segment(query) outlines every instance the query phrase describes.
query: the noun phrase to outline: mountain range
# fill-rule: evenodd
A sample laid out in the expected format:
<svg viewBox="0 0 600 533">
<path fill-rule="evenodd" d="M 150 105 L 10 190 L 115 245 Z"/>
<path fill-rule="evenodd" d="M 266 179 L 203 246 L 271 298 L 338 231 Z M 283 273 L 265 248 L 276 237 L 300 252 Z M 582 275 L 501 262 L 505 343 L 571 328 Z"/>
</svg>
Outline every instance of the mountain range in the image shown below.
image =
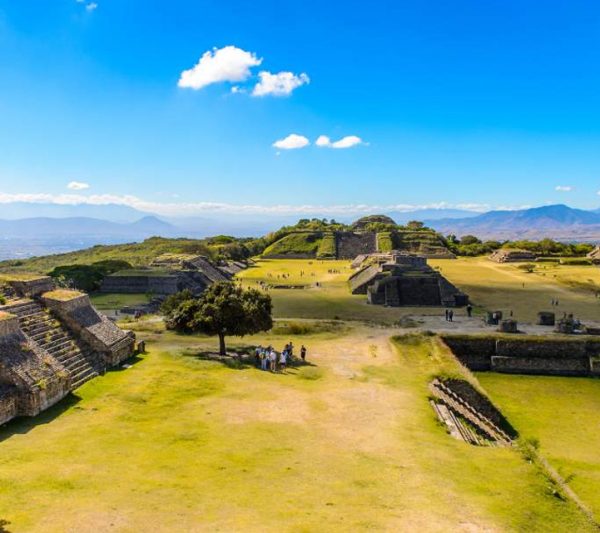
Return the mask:
<svg viewBox="0 0 600 533">
<path fill-rule="evenodd" d="M 428 219 L 424 220 L 425 224 L 446 235 L 451 234 L 459 236 L 470 234 L 485 239 L 511 240 L 524 239 L 537 239 L 548 237 L 558 240 L 586 242 L 593 242 L 600 241 L 600 210 L 588 211 L 559 204 L 519 210 L 509 211 L 492 211 L 472 217 L 462 218 Z"/>
<path fill-rule="evenodd" d="M 71 251 L 97 244 L 115 244 L 142 240 L 151 236 L 200 238 L 220 234 L 255 237 L 276 230 L 284 225 L 294 224 L 300 216 L 296 214 L 264 216 L 239 214 L 215 214 L 210 217 L 168 218 L 142 212 L 127 206 L 113 205 L 96 206 L 92 205 L 65 206 L 52 204 L 3 203 L 0 218 L 0 259 L 18 258 Z M 567 241 L 600 242 L 600 210 L 582 210 L 560 204 L 512 211 L 491 211 L 482 214 L 454 209 L 427 209 L 408 212 L 385 212 L 401 225 L 410 220 L 420 220 L 445 235 L 452 234 L 459 236 L 470 234 L 485 239 L 538 239 L 546 237 Z M 354 216 L 334 217 L 343 222 L 351 222 Z M 326 212 L 317 218 L 330 217 Z"/>
</svg>

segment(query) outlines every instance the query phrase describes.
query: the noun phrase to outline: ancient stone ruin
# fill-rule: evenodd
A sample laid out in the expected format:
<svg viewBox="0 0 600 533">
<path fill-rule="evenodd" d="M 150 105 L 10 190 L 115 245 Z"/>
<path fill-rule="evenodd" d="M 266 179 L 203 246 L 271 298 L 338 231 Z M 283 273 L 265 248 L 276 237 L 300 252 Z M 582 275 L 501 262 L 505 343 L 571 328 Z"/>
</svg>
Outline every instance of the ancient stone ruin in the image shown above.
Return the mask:
<svg viewBox="0 0 600 533">
<path fill-rule="evenodd" d="M 554 338 L 530 336 L 474 335 L 455 335 L 445 334 L 442 338 L 462 364 L 474 371 L 488 371 L 523 374 L 539 374 L 573 376 L 600 376 L 600 340 L 593 337 L 582 337 L 575 339 L 561 337 Z"/>
<path fill-rule="evenodd" d="M 395 252 L 383 257 L 359 270 L 350 277 L 349 282 L 352 294 L 366 294 L 369 304 L 397 307 L 397 306 L 435 306 L 454 307 L 467 305 L 468 297 L 453 285 L 437 271 L 428 265 L 426 258 L 405 253 Z"/>
<path fill-rule="evenodd" d="M 56 290 L 50 277 L 41 277 L 27 281 L 13 281 L 0 288 L 3 303 L 0 307 L 0 423 L 4 423 L 17 416 L 34 416 L 57 402 L 86 382 L 130 357 L 134 353 L 135 337 L 131 332 L 123 331 L 94 308 L 86 294 L 70 290 Z"/>
<path fill-rule="evenodd" d="M 591 260 L 593 264 L 600 264 L 600 245 L 596 245 L 592 251 L 588 253 L 586 257 Z"/>
<path fill-rule="evenodd" d="M 489 259 L 496 262 L 500 263 L 515 262 L 531 262 L 536 260 L 536 255 L 533 253 L 525 250 L 515 249 L 508 249 L 502 248 L 495 251 L 490 255 Z"/>
<path fill-rule="evenodd" d="M 455 438 L 474 445 L 487 446 L 510 445 L 518 435 L 501 413 L 487 398 L 466 381 L 457 379 L 434 379 L 429 386 L 432 398 L 430 402 L 438 418 L 446 427 L 450 435 Z"/>
<path fill-rule="evenodd" d="M 232 262 L 219 266 L 214 266 L 205 256 L 186 254 L 164 254 L 155 259 L 147 268 L 131 270 L 124 270 L 105 277 L 102 283 L 101 291 L 107 293 L 150 293 L 159 296 L 170 295 L 188 288 L 196 296 L 203 293 L 207 287 L 218 281 L 225 281 L 247 266 L 242 263 Z"/>
</svg>

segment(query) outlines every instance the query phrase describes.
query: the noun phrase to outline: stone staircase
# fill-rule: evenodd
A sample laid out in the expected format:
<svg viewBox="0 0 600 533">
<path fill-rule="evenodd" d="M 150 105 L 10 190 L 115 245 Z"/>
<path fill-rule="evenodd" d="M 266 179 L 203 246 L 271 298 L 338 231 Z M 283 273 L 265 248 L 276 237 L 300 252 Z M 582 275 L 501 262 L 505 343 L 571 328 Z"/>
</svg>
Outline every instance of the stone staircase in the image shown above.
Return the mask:
<svg viewBox="0 0 600 533">
<path fill-rule="evenodd" d="M 18 298 L 14 289 L 9 285 L 1 285 L 0 288 L 0 296 L 7 302 L 9 302 L 18 299 Z"/>
<path fill-rule="evenodd" d="M 103 373 L 104 368 L 100 358 L 91 348 L 85 347 L 57 320 L 38 302 L 31 300 L 23 300 L 5 309 L 18 316 L 21 329 L 29 338 L 64 366 L 71 376 L 71 389 L 74 390 L 91 379 Z"/>
<path fill-rule="evenodd" d="M 434 403 L 434 408 L 439 417 L 448 427 L 452 435 L 473 444 L 480 445 L 493 443 L 499 445 L 512 445 L 512 440 L 509 435 L 481 413 L 468 402 L 454 392 L 442 382 L 436 379 L 430 385 L 430 390 L 439 401 Z M 462 421 L 461 417 L 476 429 L 479 434 Z M 481 434 L 490 440 L 486 443 Z"/>
<path fill-rule="evenodd" d="M 372 283 L 376 277 L 381 273 L 378 265 L 370 265 L 355 273 L 349 278 L 350 285 L 352 294 L 366 294 L 368 285 Z"/>
</svg>

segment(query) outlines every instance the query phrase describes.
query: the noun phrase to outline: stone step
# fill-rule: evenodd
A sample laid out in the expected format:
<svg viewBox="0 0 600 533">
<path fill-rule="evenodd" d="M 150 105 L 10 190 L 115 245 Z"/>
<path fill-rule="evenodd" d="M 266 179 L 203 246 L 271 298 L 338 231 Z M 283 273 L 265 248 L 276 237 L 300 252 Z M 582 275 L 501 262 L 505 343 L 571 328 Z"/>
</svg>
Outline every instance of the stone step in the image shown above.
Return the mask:
<svg viewBox="0 0 600 533">
<path fill-rule="evenodd" d="M 94 370 L 90 369 L 76 376 L 72 383 L 72 390 L 75 390 L 81 386 L 88 381 L 100 375 Z"/>
<path fill-rule="evenodd" d="M 433 392 L 450 408 L 470 422 L 493 439 L 503 443 L 509 444 L 513 441 L 504 431 L 496 426 L 493 422 L 473 408 L 470 404 L 460 397 L 439 381 L 435 380 L 431 386 Z"/>
</svg>

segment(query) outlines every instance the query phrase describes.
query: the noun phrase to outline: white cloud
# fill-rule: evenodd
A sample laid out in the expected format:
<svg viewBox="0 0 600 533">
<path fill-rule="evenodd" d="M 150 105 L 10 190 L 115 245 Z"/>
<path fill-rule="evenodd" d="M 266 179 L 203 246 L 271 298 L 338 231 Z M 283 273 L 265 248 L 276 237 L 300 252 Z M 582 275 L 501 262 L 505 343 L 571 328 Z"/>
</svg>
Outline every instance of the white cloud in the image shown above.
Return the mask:
<svg viewBox="0 0 600 533">
<path fill-rule="evenodd" d="M 86 4 L 86 10 L 89 11 L 93 11 L 98 8 L 98 4 L 94 2 L 93 2 Z"/>
<path fill-rule="evenodd" d="M 76 181 L 72 181 L 67 184 L 67 188 L 71 190 L 84 190 L 90 188 L 90 186 L 88 183 Z"/>
<path fill-rule="evenodd" d="M 252 92 L 252 96 L 263 96 L 267 95 L 280 96 L 285 96 L 291 94 L 293 90 L 301 86 L 310 82 L 308 75 L 304 73 L 297 75 L 288 71 L 284 71 L 274 74 L 267 71 L 261 71 L 259 74 L 260 81 L 255 86 Z"/>
<path fill-rule="evenodd" d="M 290 135 L 273 143 L 273 147 L 286 150 L 293 149 L 297 149 L 305 147 L 309 145 L 310 141 L 304 136 L 296 134 L 290 134 Z"/>
<path fill-rule="evenodd" d="M 213 202 L 163 202 L 149 201 L 135 196 L 110 194 L 92 195 L 79 194 L 19 193 L 13 194 L 0 192 L 0 204 L 8 204 L 16 202 L 22 202 L 35 204 L 48 203 L 63 205 L 105 205 L 112 204 L 128 206 L 146 212 L 167 216 L 192 216 L 210 213 L 258 215 L 277 215 L 286 214 L 328 216 L 354 215 L 393 212 L 403 212 L 408 213 L 424 209 L 462 209 L 479 213 L 494 209 L 513 210 L 527 208 L 531 206 L 492 206 L 488 204 L 468 203 L 455 204 L 444 202 L 425 204 L 354 204 L 320 205 L 309 204 L 299 205 L 279 204 L 275 205 L 233 204 Z"/>
<path fill-rule="evenodd" d="M 324 135 L 320 135 L 317 139 L 315 143 L 318 146 L 323 147 L 327 147 L 331 146 L 331 141 L 329 137 Z"/>
<path fill-rule="evenodd" d="M 250 77 L 251 73 L 250 68 L 261 64 L 263 59 L 257 58 L 255 54 L 230 45 L 223 48 L 205 52 L 195 66 L 188 70 L 182 71 L 178 84 L 179 88 L 189 88 L 198 90 L 211 84 L 223 82 L 239 82 L 244 81 Z"/>
<path fill-rule="evenodd" d="M 571 192 L 574 188 L 571 186 L 562 186 L 560 185 L 555 187 L 555 190 L 561 192 Z"/>
<path fill-rule="evenodd" d="M 322 135 L 317 138 L 315 145 L 322 147 L 341 149 L 350 148 L 358 145 L 365 144 L 361 138 L 353 135 L 344 137 L 333 143 L 328 136 Z"/>
</svg>

